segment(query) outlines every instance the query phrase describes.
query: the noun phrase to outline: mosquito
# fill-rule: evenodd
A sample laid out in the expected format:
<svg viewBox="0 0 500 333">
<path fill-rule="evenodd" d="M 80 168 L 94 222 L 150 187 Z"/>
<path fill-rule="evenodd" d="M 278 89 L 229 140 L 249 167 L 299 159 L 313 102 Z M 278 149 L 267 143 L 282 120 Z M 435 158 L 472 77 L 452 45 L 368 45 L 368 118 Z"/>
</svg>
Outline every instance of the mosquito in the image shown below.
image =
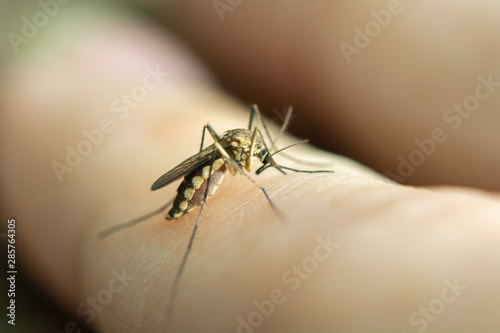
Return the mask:
<svg viewBox="0 0 500 333">
<path fill-rule="evenodd" d="M 258 183 L 246 172 L 252 172 L 254 156 L 263 164 L 254 172 L 258 175 L 270 167 L 274 168 L 286 175 L 285 170 L 302 173 L 331 173 L 335 171 L 325 170 L 300 170 L 277 164 L 272 156 L 292 146 L 308 141 L 301 141 L 278 150 L 275 144 L 287 128 L 292 112 L 291 106 L 288 110 L 287 115 L 277 138 L 273 141 L 257 105 L 252 105 L 248 128 L 228 130 L 220 137 L 208 122 L 204 125 L 199 152 L 184 161 L 157 179 L 151 186 L 151 190 L 154 191 L 164 187 L 183 177 L 182 181 L 178 188 L 176 197 L 158 209 L 135 219 L 109 228 L 99 233 L 98 237 L 102 239 L 116 232 L 146 220 L 160 213 L 172 205 L 171 209 L 167 212 L 165 219 L 169 220 L 178 219 L 200 206 L 200 210 L 186 249 L 169 294 L 167 309 L 172 310 L 174 302 L 183 272 L 188 259 L 206 202 L 215 192 L 220 185 L 227 170 L 233 175 L 242 174 L 262 191 L 274 212 L 282 220 L 286 219 L 283 213 L 278 209 L 269 196 L 265 188 Z M 269 149 L 258 126 L 252 128 L 255 115 L 259 119 L 271 143 L 271 149 Z M 215 143 L 203 149 L 206 130 L 210 135 Z M 272 154 L 271 150 L 275 150 Z"/>
</svg>

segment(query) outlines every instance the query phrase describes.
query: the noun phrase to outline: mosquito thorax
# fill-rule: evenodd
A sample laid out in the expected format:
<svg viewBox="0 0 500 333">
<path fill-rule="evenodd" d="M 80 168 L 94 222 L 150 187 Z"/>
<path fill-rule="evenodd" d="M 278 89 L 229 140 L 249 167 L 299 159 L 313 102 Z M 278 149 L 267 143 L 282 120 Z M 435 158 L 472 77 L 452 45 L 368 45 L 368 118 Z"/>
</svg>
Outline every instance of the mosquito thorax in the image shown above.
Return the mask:
<svg viewBox="0 0 500 333">
<path fill-rule="evenodd" d="M 232 149 L 228 149 L 227 152 L 232 159 L 236 162 L 243 168 L 248 165 L 251 147 L 252 139 L 254 132 L 246 129 L 235 129 L 233 130 L 226 131 L 220 139 L 221 143 L 226 143 L 230 145 Z M 265 157 L 266 149 L 260 137 L 256 136 L 252 154 L 252 157 L 256 157 L 262 161 Z"/>
</svg>

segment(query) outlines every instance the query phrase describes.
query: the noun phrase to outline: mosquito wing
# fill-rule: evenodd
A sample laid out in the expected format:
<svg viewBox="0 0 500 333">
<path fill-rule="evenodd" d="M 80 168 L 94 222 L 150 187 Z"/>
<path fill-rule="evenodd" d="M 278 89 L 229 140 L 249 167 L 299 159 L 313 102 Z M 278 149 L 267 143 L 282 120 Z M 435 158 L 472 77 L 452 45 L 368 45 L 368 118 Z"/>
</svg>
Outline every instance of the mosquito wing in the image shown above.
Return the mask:
<svg viewBox="0 0 500 333">
<path fill-rule="evenodd" d="M 214 159 L 215 160 L 221 157 L 221 154 L 217 148 L 212 144 L 198 153 L 192 156 L 181 163 L 163 175 L 155 181 L 151 187 L 152 192 L 153 191 L 168 185 L 173 182 L 180 178 L 185 176 L 197 168 L 201 166 L 210 162 L 212 158 L 213 154 L 215 154 Z"/>
</svg>

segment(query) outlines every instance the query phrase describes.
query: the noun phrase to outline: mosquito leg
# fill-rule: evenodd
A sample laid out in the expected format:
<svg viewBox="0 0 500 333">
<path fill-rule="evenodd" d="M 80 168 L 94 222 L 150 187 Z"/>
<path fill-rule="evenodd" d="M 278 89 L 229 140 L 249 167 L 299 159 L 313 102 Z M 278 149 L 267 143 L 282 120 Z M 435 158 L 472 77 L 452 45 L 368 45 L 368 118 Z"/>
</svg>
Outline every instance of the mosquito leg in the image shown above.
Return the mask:
<svg viewBox="0 0 500 333">
<path fill-rule="evenodd" d="M 272 208 L 275 214 L 280 220 L 284 221 L 287 219 L 285 215 L 277 208 L 269 196 L 265 188 L 258 183 L 251 177 L 241 169 L 237 163 L 229 157 L 229 161 L 225 159 L 227 163 L 229 163 L 234 167 L 243 175 L 258 187 L 261 189 Z"/>
<path fill-rule="evenodd" d="M 245 169 L 248 171 L 251 171 L 252 169 L 252 163 L 253 159 L 252 156 L 254 155 L 255 143 L 257 131 L 257 129 L 256 127 L 253 133 L 249 152 L 250 159 L 249 157 L 246 167 L 245 165 Z"/>
<path fill-rule="evenodd" d="M 287 110 L 287 115 L 286 113 L 285 119 L 276 139 L 273 143 L 273 148 L 274 146 L 274 144 L 282 137 L 288 126 L 291 119 L 292 114 L 293 110 L 292 106 L 289 106 Z"/>
<path fill-rule="evenodd" d="M 210 124 L 207 123 L 205 126 L 205 129 L 207 129 L 212 137 L 215 143 L 219 143 L 218 142 L 220 139 L 220 137 L 215 131 Z"/>
<path fill-rule="evenodd" d="M 204 126 L 203 129 L 201 141 L 200 148 L 199 152 L 200 150 L 200 153 L 203 149 L 205 134 L 206 126 Z"/>
<path fill-rule="evenodd" d="M 192 248 L 201 217 L 208 197 L 211 176 L 212 172 L 212 167 L 214 163 L 215 159 L 215 154 L 216 150 L 214 148 L 212 155 L 209 172 L 209 176 L 206 181 L 207 182 L 203 201 L 201 205 L 199 213 L 194 227 L 187 247 L 185 252 L 180 266 L 176 274 L 170 293 L 168 300 L 167 307 L 167 312 L 171 313 L 173 310 L 176 295 L 178 290 L 181 277 L 186 265 L 188 257 Z M 204 129 L 207 127 L 205 125 Z"/>
<path fill-rule="evenodd" d="M 253 119 L 256 112 L 260 112 L 256 104 L 254 104 L 253 106 L 252 104 L 251 111 L 249 121 L 248 130 L 251 131 L 252 131 Z"/>
<path fill-rule="evenodd" d="M 160 213 L 166 209 L 167 207 L 171 205 L 174 200 L 175 199 L 172 199 L 164 205 L 158 209 L 130 221 L 119 224 L 111 227 L 103 231 L 98 234 L 98 239 L 102 239 L 107 237 L 115 233 L 116 232 L 124 229 L 139 223 L 150 218 L 151 217 Z"/>
<path fill-rule="evenodd" d="M 253 121 L 253 117 L 256 115 L 262 125 L 264 126 L 265 130 L 270 142 L 271 142 L 272 144 L 273 140 L 268 129 L 263 120 L 262 114 L 261 113 L 257 105 L 255 104 L 253 105 L 252 105 L 250 117 L 250 121 L 248 130 L 253 131 L 251 127 Z"/>
<path fill-rule="evenodd" d="M 291 119 L 292 114 L 293 110 L 291 106 L 288 108 L 286 116 L 284 121 L 281 127 L 277 137 L 274 141 L 272 138 L 270 132 L 267 126 L 257 105 L 253 105 L 252 107 L 251 116 L 251 121 L 255 113 L 257 117 L 262 125 L 267 136 L 268 137 L 271 144 L 271 150 L 276 150 L 276 142 L 281 138 L 288 126 Z M 248 129 L 251 130 L 251 128 Z M 262 136 L 261 137 L 263 140 Z"/>
<path fill-rule="evenodd" d="M 271 138 L 270 133 L 265 122 L 264 121 L 259 111 L 258 115 L 259 119 L 263 126 L 264 130 L 266 133 L 270 141 L 271 145 L 271 150 L 277 150 L 276 144 L 281 138 L 288 127 L 293 111 L 293 109 L 290 105 L 287 110 L 287 113 L 284 121 L 277 136 L 274 140 Z M 262 136 L 261 137 L 263 140 Z"/>
</svg>

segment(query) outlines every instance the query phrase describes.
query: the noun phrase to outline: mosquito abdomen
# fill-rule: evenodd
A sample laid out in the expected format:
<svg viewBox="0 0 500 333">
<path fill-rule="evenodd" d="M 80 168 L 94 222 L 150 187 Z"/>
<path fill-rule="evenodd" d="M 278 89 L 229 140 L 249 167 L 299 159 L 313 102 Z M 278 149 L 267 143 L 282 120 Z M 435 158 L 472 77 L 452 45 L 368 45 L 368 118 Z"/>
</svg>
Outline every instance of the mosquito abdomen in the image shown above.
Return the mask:
<svg viewBox="0 0 500 333">
<path fill-rule="evenodd" d="M 168 220 L 174 219 L 178 219 L 198 206 L 203 203 L 206 191 L 207 181 L 209 177 L 210 167 L 210 163 L 207 164 L 196 169 L 185 177 L 177 190 L 177 195 L 173 203 L 173 207 L 167 214 L 165 218 Z M 226 169 L 226 165 L 223 159 L 219 157 L 212 165 L 207 199 L 215 192 L 221 183 L 224 177 Z"/>
</svg>

